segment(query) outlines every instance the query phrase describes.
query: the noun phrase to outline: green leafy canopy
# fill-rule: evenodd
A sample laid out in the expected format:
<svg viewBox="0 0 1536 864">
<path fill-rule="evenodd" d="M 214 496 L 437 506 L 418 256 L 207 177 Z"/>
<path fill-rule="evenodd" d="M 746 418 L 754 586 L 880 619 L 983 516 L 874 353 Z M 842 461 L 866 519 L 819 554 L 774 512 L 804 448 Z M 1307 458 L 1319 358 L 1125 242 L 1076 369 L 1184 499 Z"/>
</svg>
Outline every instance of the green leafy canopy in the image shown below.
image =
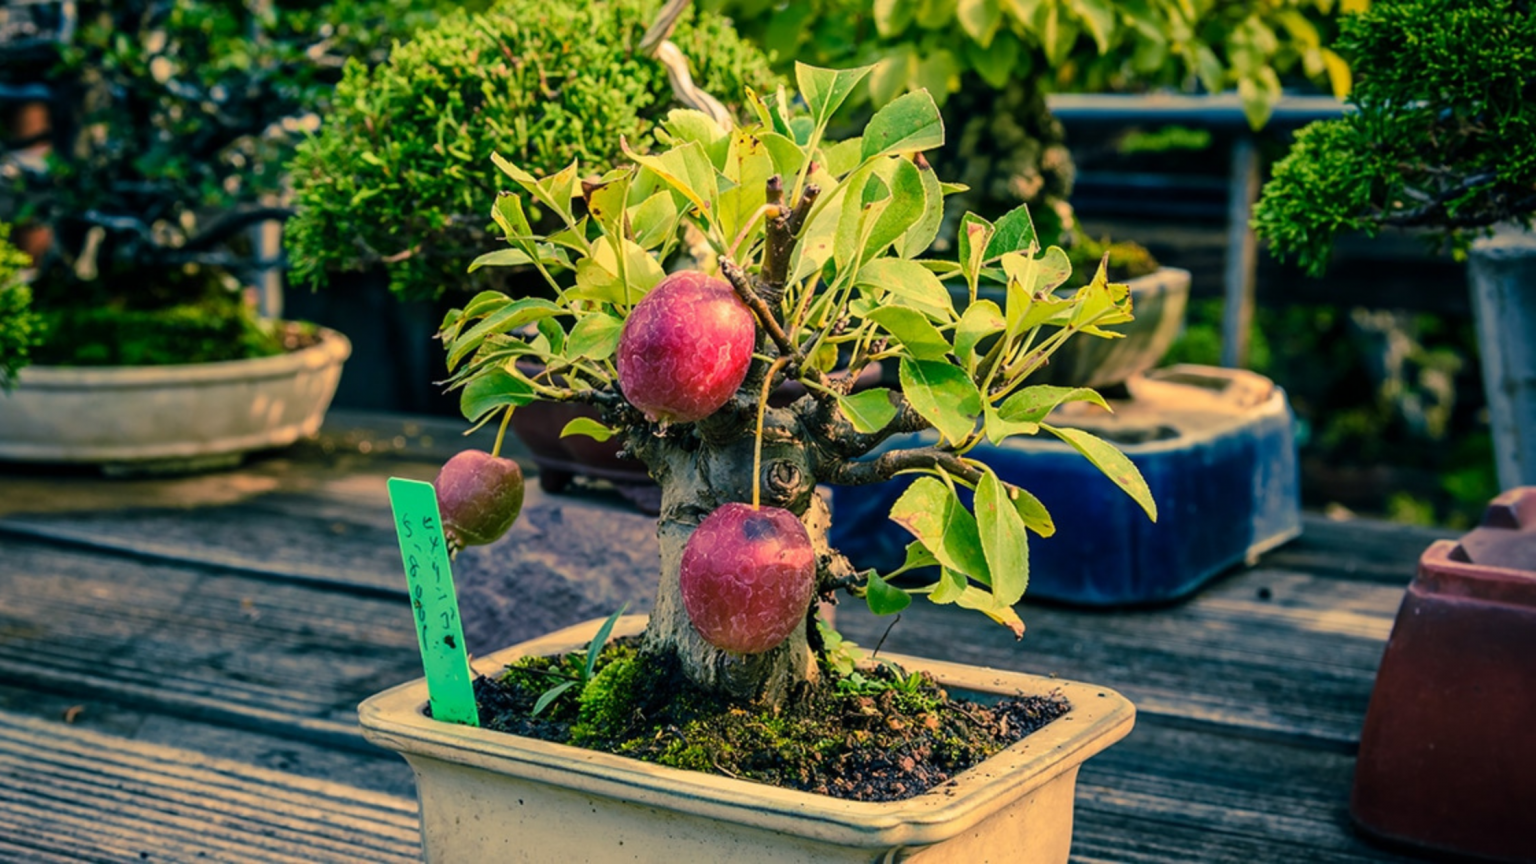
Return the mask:
<svg viewBox="0 0 1536 864">
<path fill-rule="evenodd" d="M 932 445 L 824 467 L 827 482 L 877 482 L 908 473 L 921 474 L 890 515 L 915 536 L 906 564 L 890 574 L 868 573 L 846 585 L 881 615 L 901 610 L 918 594 L 979 611 L 1019 634 L 1024 628 L 1014 609 L 1028 583 L 1027 533 L 1052 534 L 1051 518 L 1035 497 L 1005 481 L 971 454 L 978 444 L 1046 430 L 1073 445 L 1155 518 L 1155 504 L 1135 465 L 1103 441 L 1047 422 L 1052 408 L 1069 401 L 1108 405 L 1092 390 L 1029 385 L 1026 380 L 1069 338 L 1115 338 L 1114 325 L 1131 320 L 1127 287 L 1109 282 L 1102 268 L 1082 289 L 1060 289 L 1072 269 L 1061 248 L 1042 247 L 1026 207 L 992 222 L 970 213 L 959 262 L 925 257 L 943 212 L 945 192 L 920 154 L 945 140 L 939 109 L 927 92 L 915 92 L 876 111 L 858 137 L 828 141 L 825 130 L 864 71 L 840 72 L 801 66 L 796 77 L 807 90 L 803 114 L 787 91 L 747 96 L 757 121 L 727 130 L 700 112 L 678 108 L 664 118 L 649 153 L 620 145 L 632 164 L 579 182 L 579 162 L 539 175 L 502 153 L 493 159 L 513 192 L 498 197 L 491 212 L 507 246 L 475 258 L 477 269 L 532 264 L 546 279 L 553 299 L 521 298 L 486 290 L 446 317 L 441 334 L 466 417 L 479 422 L 537 400 L 590 402 L 604 408 L 602 420 L 573 420 L 564 433 L 605 439 L 617 435 L 640 447 L 672 431 L 647 422 L 623 400 L 613 358 L 625 320 L 671 266 L 698 269 L 723 276 L 750 306 L 762 332 L 758 371 L 736 396 L 754 415 L 766 373 L 798 381 L 809 393 L 799 404 L 818 414 L 829 452 L 865 455 L 896 431 L 937 430 Z M 850 392 L 849 381 L 874 362 L 890 363 L 899 373 L 901 388 Z M 910 586 L 892 579 L 905 572 L 934 566 L 944 574 L 938 584 Z M 526 215 L 536 205 L 557 220 L 553 230 L 536 227 Z M 1005 303 L 975 300 L 981 283 L 997 283 Z M 974 303 L 959 315 L 951 293 L 969 293 Z M 842 378 L 828 374 L 841 361 Z"/>
</svg>

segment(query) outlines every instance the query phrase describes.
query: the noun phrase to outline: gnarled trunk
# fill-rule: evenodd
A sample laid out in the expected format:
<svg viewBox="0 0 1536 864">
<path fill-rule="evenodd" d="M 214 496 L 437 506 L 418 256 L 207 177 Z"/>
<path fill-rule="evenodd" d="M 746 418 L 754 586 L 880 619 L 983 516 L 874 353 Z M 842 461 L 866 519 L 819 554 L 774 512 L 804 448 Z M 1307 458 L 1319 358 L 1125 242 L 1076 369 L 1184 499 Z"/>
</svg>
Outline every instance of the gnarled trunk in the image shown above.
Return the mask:
<svg viewBox="0 0 1536 864">
<path fill-rule="evenodd" d="M 657 527 L 661 551 L 659 593 L 645 638 L 649 647 L 676 655 L 686 675 L 699 686 L 737 699 L 782 704 L 803 684 L 816 680 L 817 664 L 803 622 L 781 646 L 759 655 L 732 655 L 705 642 L 689 620 L 679 590 L 679 568 L 684 546 L 699 523 L 716 508 L 731 501 L 751 502 L 754 436 L 749 425 L 738 423 L 714 437 L 694 429 L 673 430 L 663 437 L 649 436 L 649 440 L 631 440 L 631 448 L 644 459 L 662 489 L 662 510 Z M 826 503 L 816 494 L 813 446 L 796 413 L 788 409 L 770 409 L 765 415 L 760 494 L 762 505 L 786 508 L 805 523 L 819 562 L 819 579 L 824 579 L 833 556 L 826 541 L 831 515 Z M 814 601 L 806 621 L 815 615 Z"/>
</svg>

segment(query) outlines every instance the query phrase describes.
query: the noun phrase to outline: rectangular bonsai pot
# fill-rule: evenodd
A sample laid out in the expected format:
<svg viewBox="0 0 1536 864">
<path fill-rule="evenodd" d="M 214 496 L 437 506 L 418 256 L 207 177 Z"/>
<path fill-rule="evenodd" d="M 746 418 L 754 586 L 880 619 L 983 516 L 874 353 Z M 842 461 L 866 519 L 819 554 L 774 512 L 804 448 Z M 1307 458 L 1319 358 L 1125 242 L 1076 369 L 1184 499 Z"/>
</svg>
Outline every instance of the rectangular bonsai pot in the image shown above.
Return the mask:
<svg viewBox="0 0 1536 864">
<path fill-rule="evenodd" d="M 1075 780 L 1081 762 L 1128 734 L 1136 710 L 1120 693 L 1088 684 L 892 655 L 904 668 L 930 671 L 949 691 L 983 698 L 1060 691 L 1072 704 L 1070 712 L 946 784 L 902 802 L 856 802 L 642 762 L 604 753 L 432 720 L 423 714 L 428 692 L 422 679 L 371 696 L 358 708 L 364 735 L 372 742 L 400 753 L 416 771 L 426 858 L 429 862 L 510 861 L 718 861 L 791 862 L 952 861 L 973 864 L 989 861 L 1065 862 L 1070 849 Z M 497 670 L 520 656 L 553 654 L 583 649 L 601 622 L 593 620 L 476 660 L 482 671 Z M 646 618 L 632 615 L 620 620 L 615 635 L 640 633 Z"/>
</svg>

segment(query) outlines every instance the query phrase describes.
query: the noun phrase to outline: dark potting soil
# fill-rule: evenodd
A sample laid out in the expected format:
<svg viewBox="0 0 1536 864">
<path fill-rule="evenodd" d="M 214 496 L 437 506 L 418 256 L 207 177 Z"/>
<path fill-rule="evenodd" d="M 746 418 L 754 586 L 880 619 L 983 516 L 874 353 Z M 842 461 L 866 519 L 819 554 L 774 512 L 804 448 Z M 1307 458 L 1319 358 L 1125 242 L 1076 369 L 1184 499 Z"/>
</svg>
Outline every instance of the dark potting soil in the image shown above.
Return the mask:
<svg viewBox="0 0 1536 864">
<path fill-rule="evenodd" d="M 590 683 L 570 687 L 535 716 L 529 716 L 538 699 L 554 685 L 580 678 L 585 655 L 524 659 L 497 678 L 480 677 L 475 683 L 481 726 L 505 732 L 846 799 L 879 802 L 909 798 L 936 787 L 1064 714 L 1071 706 L 1059 693 L 984 703 L 950 696 L 926 673 L 910 675 L 885 664 L 844 676 L 824 667 L 823 682 L 796 695 L 777 713 L 746 707 L 703 693 L 683 679 L 674 661 L 639 651 L 637 639 L 624 639 L 605 647 Z"/>
</svg>

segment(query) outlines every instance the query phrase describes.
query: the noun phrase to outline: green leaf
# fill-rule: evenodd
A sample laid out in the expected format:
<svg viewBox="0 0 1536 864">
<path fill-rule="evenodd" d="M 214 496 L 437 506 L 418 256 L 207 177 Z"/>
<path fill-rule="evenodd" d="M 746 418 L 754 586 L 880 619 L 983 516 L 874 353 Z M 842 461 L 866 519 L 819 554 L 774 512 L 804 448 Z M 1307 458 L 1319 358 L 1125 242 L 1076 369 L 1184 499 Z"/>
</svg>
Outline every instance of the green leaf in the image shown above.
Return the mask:
<svg viewBox="0 0 1536 864">
<path fill-rule="evenodd" d="M 726 152 L 728 131 L 724 129 L 709 115 L 695 109 L 680 108 L 669 111 L 666 118 L 661 125 L 678 142 L 694 141 L 701 145 L 714 163 L 719 164 Z"/>
<path fill-rule="evenodd" d="M 508 241 L 528 242 L 533 233 L 523 208 L 521 200 L 515 193 L 499 193 L 493 204 L 492 217 Z"/>
<path fill-rule="evenodd" d="M 943 219 L 944 209 L 942 185 L 938 179 L 935 171 L 925 162 L 917 167 L 924 194 L 923 214 L 895 244 L 896 254 L 904 258 L 913 258 L 925 252 L 938 235 Z"/>
<path fill-rule="evenodd" d="M 629 221 L 635 235 L 633 239 L 642 248 L 648 250 L 655 249 L 676 233 L 679 211 L 671 193 L 664 190 L 650 195 L 641 203 L 629 209 Z"/>
<path fill-rule="evenodd" d="M 935 604 L 942 605 L 953 604 L 966 590 L 974 590 L 968 585 L 965 575 L 947 567 L 942 567 L 940 580 L 929 590 L 929 600 Z"/>
<path fill-rule="evenodd" d="M 563 355 L 566 336 L 564 328 L 555 317 L 547 317 L 537 320 L 537 331 L 549 353 L 556 356 Z M 536 338 L 535 343 L 539 342 Z"/>
<path fill-rule="evenodd" d="M 896 258 L 877 258 L 864 265 L 855 277 L 855 285 L 868 289 L 878 297 L 888 292 L 900 300 L 915 307 L 931 318 L 943 322 L 954 320 L 952 299 L 948 291 L 931 271 L 918 262 Z"/>
<path fill-rule="evenodd" d="M 446 367 L 451 371 L 462 359 L 475 351 L 489 335 L 509 332 L 541 318 L 562 314 L 564 310 L 560 306 L 542 298 L 524 298 L 504 306 L 490 314 L 450 344 Z"/>
<path fill-rule="evenodd" d="M 1100 55 L 1108 53 L 1112 38 L 1116 30 L 1116 17 L 1114 5 L 1108 0 L 1072 0 L 1072 5 L 1078 17 L 1090 32 Z"/>
<path fill-rule="evenodd" d="M 864 160 L 879 155 L 932 149 L 944 145 L 943 125 L 938 108 L 931 95 L 924 91 L 917 91 L 899 97 L 875 113 L 864 130 L 862 153 Z"/>
<path fill-rule="evenodd" d="M 460 400 L 461 414 L 473 423 L 493 411 L 506 406 L 521 406 L 533 402 L 537 398 L 530 383 L 502 368 L 493 368 L 472 379 L 462 390 Z"/>
<path fill-rule="evenodd" d="M 962 28 L 970 37 L 983 47 L 989 46 L 997 33 L 1001 22 L 1001 12 L 998 0 L 959 0 L 956 13 Z"/>
<path fill-rule="evenodd" d="M 976 385 L 964 371 L 946 362 L 927 361 L 901 358 L 899 376 L 906 399 L 919 414 L 936 428 L 949 441 L 958 443 L 970 434 L 982 409 L 982 399 Z"/>
<path fill-rule="evenodd" d="M 1004 254 L 1018 252 L 1030 256 L 1034 255 L 1038 247 L 1038 239 L 1027 205 L 1021 204 L 1000 218 L 994 225 L 994 232 L 987 244 L 983 259 L 984 263 L 999 260 Z"/>
<path fill-rule="evenodd" d="M 982 299 L 968 306 L 960 319 L 955 332 L 954 354 L 969 371 L 974 371 L 976 359 L 974 352 L 978 343 L 987 337 L 1003 330 L 1005 326 L 1005 320 L 1001 311 L 993 301 Z"/>
<path fill-rule="evenodd" d="M 732 133 L 729 151 L 725 160 L 724 176 L 736 185 L 721 192 L 719 200 L 719 217 L 721 229 L 726 238 L 733 240 L 766 202 L 766 182 L 774 173 L 774 162 L 766 147 L 760 139 L 744 130 L 738 129 Z"/>
<path fill-rule="evenodd" d="M 1262 128 L 1267 121 L 1274 106 L 1283 94 L 1281 83 L 1273 67 L 1264 66 L 1250 76 L 1244 76 L 1238 79 L 1238 92 L 1245 115 L 1251 127 L 1256 130 Z"/>
<path fill-rule="evenodd" d="M 574 681 L 565 681 L 551 687 L 543 693 L 535 703 L 530 713 L 530 717 L 536 717 L 558 697 L 578 683 Z"/>
<path fill-rule="evenodd" d="M 1012 435 L 1035 435 L 1039 430 L 1039 424 L 1032 421 L 1018 421 L 1003 418 L 994 407 L 988 404 L 984 406 L 983 422 L 984 432 L 989 443 L 996 445 Z"/>
<path fill-rule="evenodd" d="M 624 240 L 625 260 L 624 274 L 627 278 L 627 283 L 619 279 L 620 270 L 612 243 L 607 241 L 596 243 L 592 257 L 579 260 L 576 267 L 576 284 L 561 294 L 564 300 L 592 300 L 624 306 L 635 304 L 666 275 L 660 264 L 635 242 Z"/>
<path fill-rule="evenodd" d="M 859 82 L 871 71 L 872 67 L 868 66 L 837 70 L 814 67 L 796 61 L 795 68 L 796 80 L 802 97 L 809 108 L 813 120 L 818 128 L 824 127 L 830 118 L 853 91 Z"/>
<path fill-rule="evenodd" d="M 600 361 L 612 356 L 616 350 L 623 327 L 623 321 L 605 313 L 593 313 L 583 316 L 573 327 L 569 337 L 567 350 L 568 356 L 574 359 L 584 357 Z"/>
<path fill-rule="evenodd" d="M 916 4 L 909 0 L 874 0 L 873 15 L 877 31 L 881 37 L 889 38 L 900 35 L 912 22 Z"/>
<path fill-rule="evenodd" d="M 590 417 L 577 417 L 568 422 L 561 431 L 560 438 L 581 435 L 590 437 L 600 442 L 605 442 L 617 434 L 615 430 Z"/>
<path fill-rule="evenodd" d="M 967 212 L 961 219 L 957 240 L 959 253 L 958 260 L 968 281 L 974 281 L 979 274 L 992 238 L 995 233 L 995 226 L 985 219 L 972 212 Z"/>
<path fill-rule="evenodd" d="M 1037 24 L 1036 32 L 1049 64 L 1052 68 L 1059 68 L 1066 62 L 1077 39 L 1079 28 L 1077 22 L 1062 15 L 1064 0 L 1048 0 L 1041 5 L 1036 17 Z"/>
<path fill-rule="evenodd" d="M 473 260 L 466 271 L 473 272 L 486 266 L 518 266 L 530 264 L 533 259 L 522 249 L 506 248 L 483 254 Z M 547 243 L 535 244 L 542 263 L 562 266 L 568 269 L 572 267 L 569 257 L 565 250 Z"/>
<path fill-rule="evenodd" d="M 1013 504 L 1003 483 L 992 470 L 987 470 L 977 488 L 974 503 L 981 545 L 992 577 L 992 592 L 1000 604 L 1010 607 L 1021 598 L 1028 585 L 1029 569 L 1027 531 L 1023 521 Z"/>
<path fill-rule="evenodd" d="M 1013 78 L 1014 72 L 1020 61 L 1021 45 L 1017 37 L 1009 30 L 1001 30 L 985 49 L 974 42 L 965 45 L 965 55 L 971 66 L 986 83 L 995 89 L 1004 89 Z"/>
<path fill-rule="evenodd" d="M 869 572 L 865 589 L 865 598 L 871 612 L 876 615 L 887 615 L 900 612 L 908 607 L 912 601 L 911 595 L 904 591 L 891 585 L 874 572 Z"/>
<path fill-rule="evenodd" d="M 611 237 L 624 237 L 624 218 L 626 214 L 630 186 L 634 176 L 632 171 L 612 172 L 596 186 L 587 188 L 586 198 L 589 215 L 601 226 L 605 234 Z"/>
<path fill-rule="evenodd" d="M 1021 639 L 1026 628 L 1011 605 L 1004 604 L 992 593 L 967 585 L 953 601 L 957 605 L 980 612 L 1012 631 L 1016 639 Z"/>
<path fill-rule="evenodd" d="M 1053 291 L 1071 277 L 1072 267 L 1069 256 L 1059 246 L 1050 246 L 1039 259 L 1039 267 L 1035 285 L 1030 289 L 1034 292 Z"/>
<path fill-rule="evenodd" d="M 917 538 L 942 565 L 991 586 L 991 575 L 981 547 L 975 518 L 962 504 L 952 489 L 937 478 L 925 476 L 916 480 L 893 505 L 889 517 Z"/>
<path fill-rule="evenodd" d="M 851 395 L 838 397 L 839 408 L 857 432 L 868 434 L 884 428 L 896 415 L 897 409 L 891 400 L 892 392 L 887 388 L 872 388 Z"/>
<path fill-rule="evenodd" d="M 843 198 L 833 246 L 833 258 L 839 270 L 857 269 L 864 257 L 863 250 L 882 214 L 890 206 L 892 199 L 889 188 L 885 181 L 873 173 L 872 162 L 853 174 L 847 186 L 847 192 Z"/>
<path fill-rule="evenodd" d="M 919 360 L 943 361 L 951 347 L 948 342 L 926 316 L 916 310 L 902 306 L 891 305 L 877 308 L 869 313 L 868 318 L 877 323 Z"/>
<path fill-rule="evenodd" d="M 561 216 L 567 225 L 572 224 L 573 216 L 570 201 L 578 191 L 576 180 L 577 162 L 573 162 L 556 174 L 540 180 L 493 151 L 492 162 L 539 202 Z"/>
<path fill-rule="evenodd" d="M 1009 484 L 1008 489 L 1014 506 L 1026 526 L 1042 537 L 1051 537 L 1055 532 L 1054 523 L 1048 511 L 1036 496 L 1021 488 Z"/>
<path fill-rule="evenodd" d="M 862 138 L 857 137 L 838 142 L 822 149 L 822 167 L 835 177 L 840 177 L 857 168 L 861 161 Z"/>
<path fill-rule="evenodd" d="M 793 177 L 797 175 L 805 160 L 805 154 L 795 142 L 783 135 L 773 132 L 760 131 L 755 134 L 765 146 L 773 161 L 773 171 L 783 177 Z"/>
<path fill-rule="evenodd" d="M 461 309 L 462 320 L 471 320 L 494 312 L 512 303 L 512 298 L 500 291 L 488 290 L 477 294 Z"/>
<path fill-rule="evenodd" d="M 1085 431 L 1078 429 L 1040 424 L 1044 428 L 1077 450 L 1142 507 L 1153 522 L 1157 520 L 1157 508 L 1147 484 L 1139 471 L 1129 458 L 1111 444 Z"/>
<path fill-rule="evenodd" d="M 1040 423 L 1057 407 L 1068 402 L 1088 402 L 1112 411 L 1109 405 L 1098 392 L 1090 388 L 1047 385 L 1033 385 L 1022 389 L 1009 396 L 999 408 L 999 413 L 1006 421 Z"/>
<path fill-rule="evenodd" d="M 699 212 L 702 217 L 712 220 L 716 217 L 710 210 L 709 202 L 715 200 L 718 195 L 715 169 L 701 145 L 696 142 L 689 142 L 666 151 L 659 156 L 638 154 L 629 149 L 627 143 L 621 139 L 621 146 L 628 158 L 651 171 L 686 198 Z"/>
<path fill-rule="evenodd" d="M 599 657 L 603 647 L 608 640 L 617 621 L 623 615 L 627 608 L 627 602 L 607 618 L 592 638 L 589 644 L 584 669 L 584 679 L 589 681 L 592 677 Z"/>
<path fill-rule="evenodd" d="M 919 541 L 911 541 L 905 551 L 905 559 L 899 570 L 904 571 L 926 567 L 937 566 L 939 562 L 932 552 Z"/>
<path fill-rule="evenodd" d="M 951 93 L 955 92 L 960 87 L 960 75 L 964 71 L 955 55 L 947 49 L 939 49 L 930 53 L 919 61 L 915 75 L 915 85 L 920 92 L 925 90 L 934 96 L 938 104 L 943 104 Z"/>
<path fill-rule="evenodd" d="M 911 44 L 902 44 L 892 47 L 876 65 L 869 78 L 869 91 L 871 103 L 878 107 L 886 104 L 908 88 L 916 73 L 918 62 L 916 51 Z"/>
<path fill-rule="evenodd" d="M 923 216 L 925 208 L 925 191 L 917 167 L 905 159 L 885 159 L 876 163 L 875 174 L 883 179 L 889 189 L 890 202 L 876 220 L 864 244 L 861 261 L 866 261 L 878 256 L 892 243 L 896 241 Z"/>
</svg>

